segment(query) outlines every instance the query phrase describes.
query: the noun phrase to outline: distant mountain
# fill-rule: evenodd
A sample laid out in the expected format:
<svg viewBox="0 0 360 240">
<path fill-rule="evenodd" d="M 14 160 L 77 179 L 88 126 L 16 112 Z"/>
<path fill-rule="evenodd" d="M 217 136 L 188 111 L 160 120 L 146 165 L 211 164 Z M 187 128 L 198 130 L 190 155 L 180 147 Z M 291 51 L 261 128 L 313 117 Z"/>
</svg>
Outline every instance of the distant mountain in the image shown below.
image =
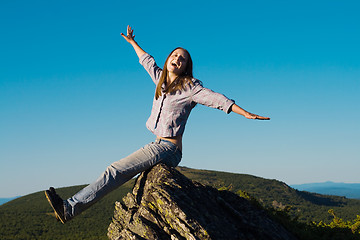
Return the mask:
<svg viewBox="0 0 360 240">
<path fill-rule="evenodd" d="M 328 195 L 343 196 L 348 197 L 346 198 L 360 199 L 360 183 L 339 183 L 328 181 L 327 182 L 319 183 L 313 183 L 294 185 L 290 186 L 298 190 Z"/>
<path fill-rule="evenodd" d="M 15 199 L 19 197 L 20 197 L 19 195 L 18 197 L 6 198 L 0 198 L 0 205 L 4 204 L 5 203 Z"/>
</svg>

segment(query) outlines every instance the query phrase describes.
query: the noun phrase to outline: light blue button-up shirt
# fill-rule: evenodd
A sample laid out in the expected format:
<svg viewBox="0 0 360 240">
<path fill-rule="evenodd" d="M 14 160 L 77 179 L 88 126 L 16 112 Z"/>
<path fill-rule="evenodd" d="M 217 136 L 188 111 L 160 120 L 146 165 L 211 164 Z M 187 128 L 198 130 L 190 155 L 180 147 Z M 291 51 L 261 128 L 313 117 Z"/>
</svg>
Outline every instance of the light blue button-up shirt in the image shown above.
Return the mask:
<svg viewBox="0 0 360 240">
<path fill-rule="evenodd" d="M 212 90 L 203 87 L 201 82 L 197 79 L 193 78 L 193 85 L 189 84 L 182 90 L 180 90 L 167 94 L 163 93 L 157 100 L 154 96 L 153 104 L 150 116 L 146 123 L 147 128 L 157 136 L 162 137 L 175 137 L 183 134 L 187 120 L 191 111 L 197 103 L 222 110 L 227 113 L 229 113 L 231 107 L 235 102 L 221 94 L 212 91 Z M 140 63 L 149 74 L 156 86 L 159 81 L 162 72 L 161 68 L 157 66 L 153 57 L 146 53 L 141 56 L 139 60 Z"/>
</svg>

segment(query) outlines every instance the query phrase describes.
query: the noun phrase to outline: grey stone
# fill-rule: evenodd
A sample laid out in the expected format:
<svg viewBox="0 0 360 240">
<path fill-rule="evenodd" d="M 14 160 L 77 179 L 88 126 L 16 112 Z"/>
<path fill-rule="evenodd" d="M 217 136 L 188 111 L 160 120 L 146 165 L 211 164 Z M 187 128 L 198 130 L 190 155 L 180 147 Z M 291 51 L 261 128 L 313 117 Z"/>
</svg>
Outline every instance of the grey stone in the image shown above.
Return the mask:
<svg viewBox="0 0 360 240">
<path fill-rule="evenodd" d="M 187 178 L 178 171 L 163 164 L 159 164 L 140 175 L 136 181 L 133 191 L 123 198 L 123 203 L 116 202 L 113 220 L 108 229 L 108 237 L 113 240 L 126 239 L 185 239 L 189 240 L 202 239 L 237 239 L 252 240 L 256 239 L 263 240 L 293 240 L 297 239 L 281 225 L 269 217 L 264 210 L 256 206 L 246 199 L 228 191 L 218 191 L 217 189 L 194 182 Z"/>
</svg>

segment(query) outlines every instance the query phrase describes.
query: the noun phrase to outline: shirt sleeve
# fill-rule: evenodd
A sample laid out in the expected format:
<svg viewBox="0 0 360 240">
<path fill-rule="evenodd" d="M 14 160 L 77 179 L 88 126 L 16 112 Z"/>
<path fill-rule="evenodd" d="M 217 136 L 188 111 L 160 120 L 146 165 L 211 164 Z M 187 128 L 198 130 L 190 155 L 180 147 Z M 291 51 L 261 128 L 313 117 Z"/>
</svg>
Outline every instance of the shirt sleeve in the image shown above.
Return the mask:
<svg viewBox="0 0 360 240">
<path fill-rule="evenodd" d="M 157 84 L 160 78 L 162 71 L 163 70 L 159 67 L 157 65 L 154 58 L 150 55 L 148 53 L 144 53 L 139 59 L 139 62 L 145 69 L 148 73 L 155 84 Z"/>
<path fill-rule="evenodd" d="M 215 92 L 210 89 L 203 87 L 201 83 L 196 83 L 194 88 L 193 91 L 192 100 L 197 103 L 210 107 L 218 109 L 223 111 L 227 113 L 227 114 L 231 112 L 231 107 L 235 102 L 235 101 L 228 98 L 222 94 L 218 93 Z"/>
</svg>

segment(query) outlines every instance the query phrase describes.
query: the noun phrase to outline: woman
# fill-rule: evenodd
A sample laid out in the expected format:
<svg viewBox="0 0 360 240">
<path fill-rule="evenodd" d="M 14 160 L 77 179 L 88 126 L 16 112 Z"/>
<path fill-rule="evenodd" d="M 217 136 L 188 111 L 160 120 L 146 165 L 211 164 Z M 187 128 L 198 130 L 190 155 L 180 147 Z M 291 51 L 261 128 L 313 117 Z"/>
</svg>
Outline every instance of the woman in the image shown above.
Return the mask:
<svg viewBox="0 0 360 240">
<path fill-rule="evenodd" d="M 157 66 L 153 57 L 146 53 L 137 43 L 134 39 L 133 30 L 128 26 L 127 31 L 127 35 L 121 34 L 125 40 L 131 44 L 139 58 L 139 61 L 149 74 L 156 85 L 156 89 L 151 114 L 146 124 L 147 128 L 156 135 L 156 141 L 147 145 L 125 158 L 111 164 L 101 176 L 93 183 L 83 189 L 67 200 L 62 200 L 56 193 L 54 188 L 45 191 L 46 196 L 55 213 L 56 218 L 64 223 L 76 216 L 96 202 L 108 193 L 118 187 L 132 178 L 137 174 L 148 169 L 158 163 L 164 163 L 172 167 L 176 167 L 180 162 L 182 155 L 182 138 L 187 120 L 191 111 L 197 103 L 222 110 L 227 113 L 234 112 L 243 116 L 249 119 L 269 120 L 270 118 L 260 116 L 248 112 L 238 106 L 234 102 L 223 95 L 203 87 L 201 82 L 193 77 L 192 70 L 192 60 L 188 51 L 182 48 L 176 48 L 168 56 L 162 69 Z"/>
</svg>

